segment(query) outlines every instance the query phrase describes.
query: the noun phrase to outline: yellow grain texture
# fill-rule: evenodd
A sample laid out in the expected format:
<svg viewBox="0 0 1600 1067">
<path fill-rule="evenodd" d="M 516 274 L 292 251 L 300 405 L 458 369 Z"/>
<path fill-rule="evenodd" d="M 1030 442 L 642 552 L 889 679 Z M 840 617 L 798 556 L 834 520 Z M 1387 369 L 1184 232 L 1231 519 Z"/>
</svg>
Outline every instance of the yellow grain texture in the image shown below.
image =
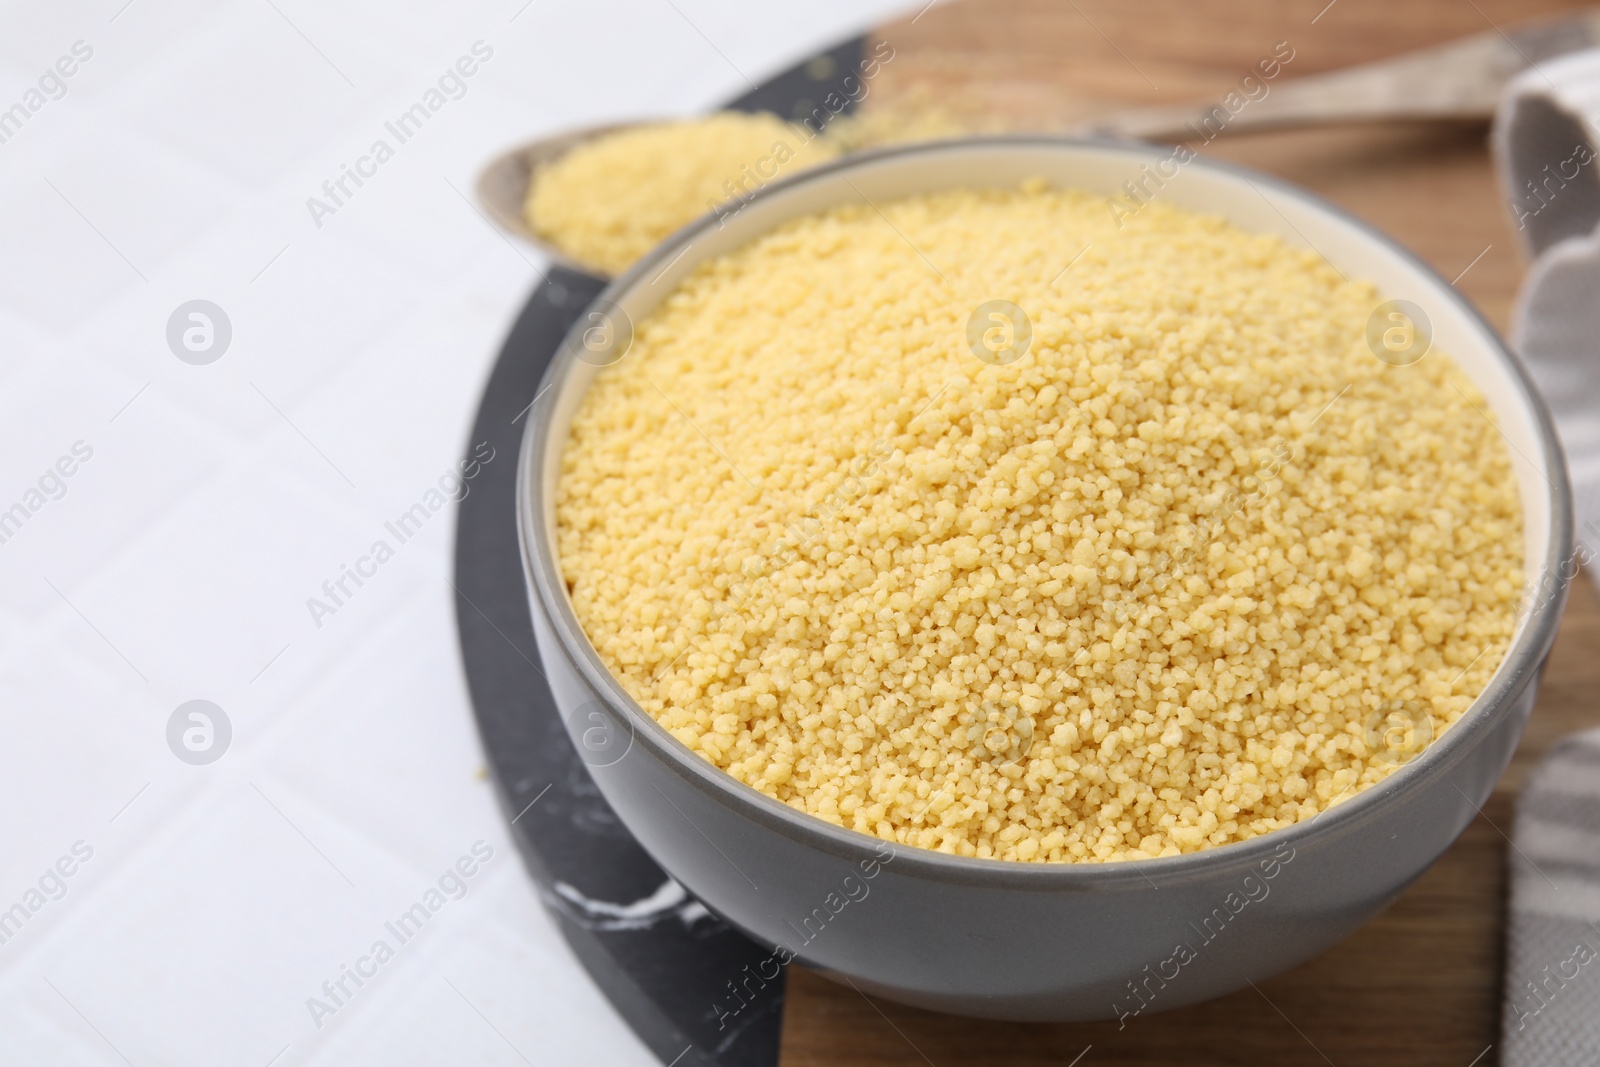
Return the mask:
<svg viewBox="0 0 1600 1067">
<path fill-rule="evenodd" d="M 742 782 L 824 820 L 890 840 L 963 855 L 1027 861 L 1111 861 L 1190 852 L 1287 827 L 1378 781 L 1460 716 L 1496 669 L 1510 641 L 1522 575 L 1521 513 L 1510 458 L 1479 393 L 1442 352 L 1396 368 L 1368 351 L 1363 329 L 1380 295 L 1301 249 L 1155 202 L 1118 226 L 1102 198 L 1030 183 L 1019 190 L 962 191 L 838 209 L 794 222 L 700 268 L 638 328 L 632 351 L 595 381 L 572 425 L 558 487 L 559 556 L 578 616 L 599 653 L 642 707 L 689 747 Z M 1016 302 L 1032 319 L 1032 347 L 1006 367 L 978 360 L 966 340 L 971 309 L 992 298 Z"/>
<path fill-rule="evenodd" d="M 615 276 L 671 233 L 703 214 L 751 195 L 764 185 L 836 156 L 841 150 L 833 141 L 814 135 L 808 128 L 787 124 L 773 115 L 725 112 L 699 119 L 649 124 L 606 135 L 579 146 L 534 173 L 524 210 L 531 229 L 579 261 Z"/>
</svg>

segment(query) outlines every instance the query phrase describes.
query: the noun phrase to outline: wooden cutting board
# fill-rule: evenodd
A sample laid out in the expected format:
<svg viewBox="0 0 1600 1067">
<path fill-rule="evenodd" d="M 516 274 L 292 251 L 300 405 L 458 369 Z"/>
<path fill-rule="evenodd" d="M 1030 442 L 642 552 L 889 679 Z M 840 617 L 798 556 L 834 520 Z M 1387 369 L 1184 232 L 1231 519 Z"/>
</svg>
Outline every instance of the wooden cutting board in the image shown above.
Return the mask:
<svg viewBox="0 0 1600 1067">
<path fill-rule="evenodd" d="M 1116 1024 L 1000 1024 L 939 1015 L 875 1000 L 792 966 L 780 1057 L 784 1067 L 1161 1064 L 1486 1066 L 1497 1062 L 1506 871 L 1504 857 L 1513 799 L 1529 767 L 1561 736 L 1600 722 L 1600 604 L 1586 579 L 1575 585 L 1529 729 L 1490 803 L 1449 852 L 1387 912 L 1329 952 L 1259 986 L 1207 1004 L 1139 1018 L 1119 1032 Z M 934 5 L 876 31 L 895 51 L 872 84 L 862 108 L 900 110 L 932 103 L 955 115 L 1039 130 L 1116 106 L 1219 98 L 1282 40 L 1296 51 L 1282 79 L 1335 69 L 1576 8 L 1549 0 L 1305 0 L 1244 3 L 1215 0 L 967 0 Z M 1504 333 L 1523 266 L 1490 165 L 1484 128 L 1414 125 L 1269 133 L 1213 142 L 1203 153 L 1261 168 L 1310 188 L 1397 238 L 1457 284 Z"/>
</svg>

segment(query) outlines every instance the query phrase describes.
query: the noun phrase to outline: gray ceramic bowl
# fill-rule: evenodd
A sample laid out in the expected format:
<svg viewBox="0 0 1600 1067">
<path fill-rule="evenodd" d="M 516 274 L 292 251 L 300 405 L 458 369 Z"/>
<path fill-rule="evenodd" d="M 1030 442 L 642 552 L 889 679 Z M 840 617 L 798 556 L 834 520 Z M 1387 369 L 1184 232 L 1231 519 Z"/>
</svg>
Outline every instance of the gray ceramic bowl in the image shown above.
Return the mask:
<svg viewBox="0 0 1600 1067">
<path fill-rule="evenodd" d="M 706 1010 L 733 1026 L 741 1009 L 740 991 L 772 977 L 791 955 L 866 991 L 935 1010 L 1014 1020 L 1092 1019 L 1152 1012 L 1224 994 L 1324 951 L 1386 906 L 1445 850 L 1474 816 L 1513 752 L 1532 707 L 1536 681 L 1560 619 L 1572 546 L 1570 490 L 1551 422 L 1521 367 L 1490 328 L 1448 284 L 1394 243 L 1314 196 L 1266 176 L 1196 159 L 1166 178 L 1157 196 L 1185 208 L 1220 214 L 1242 227 L 1314 248 L 1344 272 L 1424 307 L 1437 345 L 1455 359 L 1486 395 L 1514 455 L 1525 516 L 1527 571 L 1545 592 L 1531 599 L 1509 654 L 1485 691 L 1459 721 L 1389 778 L 1312 820 L 1244 843 L 1134 864 L 1028 864 L 947 856 L 841 829 L 774 801 L 703 761 L 642 712 L 604 666 L 574 617 L 553 547 L 553 498 L 561 451 L 573 412 L 598 369 L 578 357 L 585 322 L 576 327 L 548 373 L 521 452 L 519 522 L 538 646 L 558 705 L 604 796 L 648 851 L 707 906 L 775 951 L 768 963 L 728 977 L 728 993 Z M 1170 149 L 1139 144 L 1012 137 L 943 142 L 881 151 L 808 171 L 756 194 L 731 220 L 702 219 L 681 231 L 612 284 L 602 296 L 616 323 L 643 318 L 696 265 L 801 214 L 866 197 L 874 201 L 960 186 L 1012 186 L 1031 175 L 1113 196 L 1146 165 L 1161 176 L 1173 172 Z"/>
</svg>

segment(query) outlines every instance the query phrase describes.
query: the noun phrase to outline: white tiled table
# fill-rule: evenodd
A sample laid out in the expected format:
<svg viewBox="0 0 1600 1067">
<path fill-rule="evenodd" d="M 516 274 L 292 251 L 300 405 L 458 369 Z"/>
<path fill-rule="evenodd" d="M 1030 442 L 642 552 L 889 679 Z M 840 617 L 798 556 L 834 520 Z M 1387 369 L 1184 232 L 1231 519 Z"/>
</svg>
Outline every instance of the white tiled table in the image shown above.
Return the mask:
<svg viewBox="0 0 1600 1067">
<path fill-rule="evenodd" d="M 540 909 L 491 798 L 458 664 L 448 573 L 454 513 L 440 512 L 318 627 L 305 603 L 360 556 L 457 461 L 497 345 L 543 264 L 492 231 L 466 200 L 478 164 L 516 140 L 595 119 L 701 110 L 897 5 L 838 1 L 762 5 L 666 0 L 607 3 L 308 0 L 33 2 L 0 4 L 0 422 L 0 514 L 21 503 L 0 556 L 0 1065 L 650 1063 L 650 1058 L 585 977 Z M 220 761 L 193 767 L 168 750 L 166 723 L 179 704 L 198 697 L 223 708 L 234 735 Z M 233 327 L 228 351 L 208 366 L 178 360 L 165 340 L 168 316 L 194 298 L 219 304 Z M 385 929 L 479 841 L 494 854 L 404 945 Z M 493 53 L 404 145 L 384 130 L 480 40 Z M 384 137 L 395 155 L 317 226 L 306 203 Z M 383 939 L 396 951 L 316 1021 L 307 1003 Z M 93 54 L 28 112 L 28 90 L 80 41 Z M 45 475 L 78 442 L 93 454 L 59 482 Z"/>
</svg>

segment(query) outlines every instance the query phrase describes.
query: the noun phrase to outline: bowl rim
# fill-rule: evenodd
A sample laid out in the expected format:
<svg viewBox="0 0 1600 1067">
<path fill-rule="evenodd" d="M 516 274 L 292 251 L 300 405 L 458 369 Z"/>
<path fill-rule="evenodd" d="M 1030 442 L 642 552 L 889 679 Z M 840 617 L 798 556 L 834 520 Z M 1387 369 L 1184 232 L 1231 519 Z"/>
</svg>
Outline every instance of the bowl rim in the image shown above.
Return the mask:
<svg viewBox="0 0 1600 1067">
<path fill-rule="evenodd" d="M 898 873 L 930 880 L 1037 891 L 1099 891 L 1173 884 L 1254 866 L 1312 839 L 1350 831 L 1378 816 L 1381 809 L 1431 784 L 1467 757 L 1479 739 L 1512 713 L 1518 696 L 1534 681 L 1552 645 L 1566 599 L 1568 577 L 1562 564 L 1573 552 L 1573 504 L 1564 457 L 1550 414 L 1524 366 L 1485 317 L 1435 270 L 1393 238 L 1318 195 L 1274 175 L 1195 154 L 1184 166 L 1213 170 L 1299 200 L 1328 215 L 1432 279 L 1486 339 L 1491 355 L 1505 367 L 1532 415 L 1549 494 L 1550 526 L 1538 588 L 1551 587 L 1553 595 L 1536 602 L 1489 684 L 1455 722 L 1419 754 L 1385 778 L 1304 821 L 1248 839 L 1174 856 L 1112 861 L 1034 862 L 952 855 L 839 826 L 777 800 L 740 781 L 685 746 L 639 706 L 606 667 L 578 621 L 561 577 L 556 547 L 546 535 L 543 472 L 550 441 L 547 418 L 528 417 L 519 456 L 516 517 L 526 579 L 567 659 L 656 761 L 708 797 L 792 841 L 850 861 L 880 859 L 888 848 Z M 1036 134 L 1003 134 L 927 141 L 853 153 L 763 186 L 745 204 L 887 159 L 1012 148 L 1113 150 L 1149 163 L 1172 154 L 1172 146 L 1107 137 Z M 619 302 L 623 294 L 672 264 L 698 236 L 719 225 L 715 215 L 705 215 L 677 231 L 608 284 L 595 300 Z M 535 398 L 559 391 L 578 362 L 573 352 L 576 325 L 563 340 L 542 378 Z M 1476 809 L 1482 802 L 1462 795 Z M 540 649 L 541 659 L 558 651 Z"/>
</svg>

